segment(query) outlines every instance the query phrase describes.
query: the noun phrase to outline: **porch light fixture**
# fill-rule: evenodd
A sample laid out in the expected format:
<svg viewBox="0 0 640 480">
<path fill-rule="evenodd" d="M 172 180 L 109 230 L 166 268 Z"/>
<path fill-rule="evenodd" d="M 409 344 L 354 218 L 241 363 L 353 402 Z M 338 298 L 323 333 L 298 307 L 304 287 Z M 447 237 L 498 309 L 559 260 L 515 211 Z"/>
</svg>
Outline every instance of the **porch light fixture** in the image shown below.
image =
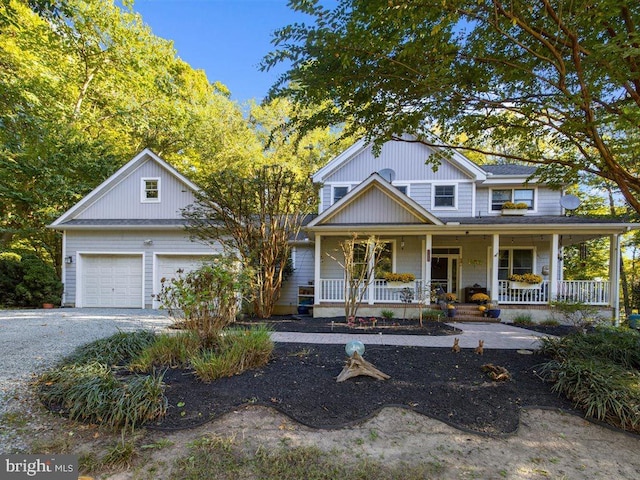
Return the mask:
<svg viewBox="0 0 640 480">
<path fill-rule="evenodd" d="M 143 241 L 144 245 L 149 246 L 153 245 L 153 243 L 154 243 L 152 239 L 147 239 Z"/>
<path fill-rule="evenodd" d="M 401 249 L 403 250 L 405 245 L 404 238 L 405 237 L 401 237 Z"/>
<path fill-rule="evenodd" d="M 64 258 L 64 263 L 67 264 L 72 264 L 73 262 L 73 256 L 68 256 Z"/>
</svg>

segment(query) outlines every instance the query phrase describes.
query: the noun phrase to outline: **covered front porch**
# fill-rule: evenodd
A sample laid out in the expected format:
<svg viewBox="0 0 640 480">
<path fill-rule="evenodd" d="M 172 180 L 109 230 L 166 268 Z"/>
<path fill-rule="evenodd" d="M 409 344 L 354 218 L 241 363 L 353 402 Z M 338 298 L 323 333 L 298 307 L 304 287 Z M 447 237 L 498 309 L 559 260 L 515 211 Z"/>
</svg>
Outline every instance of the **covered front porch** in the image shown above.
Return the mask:
<svg viewBox="0 0 640 480">
<path fill-rule="evenodd" d="M 603 307 L 617 314 L 619 296 L 620 234 L 607 232 L 560 233 L 547 230 L 491 233 L 466 226 L 448 225 L 435 227 L 433 232 L 423 233 L 409 231 L 397 232 L 386 229 L 359 233 L 357 238 L 366 246 L 378 242 L 385 244 L 384 269 L 371 260 L 367 268 L 371 274 L 358 288 L 363 315 L 378 312 L 383 308 L 401 308 L 422 305 L 427 307 L 437 301 L 435 290 L 455 294 L 460 303 L 470 303 L 470 293 L 479 292 L 486 293 L 491 301 L 509 309 L 543 308 L 556 301 L 578 302 Z M 314 316 L 326 316 L 329 309 L 333 314 L 348 294 L 348 283 L 338 255 L 340 243 L 354 238 L 339 232 L 317 232 L 315 236 Z M 564 280 L 563 265 L 563 249 L 569 245 L 602 236 L 609 238 L 609 278 L 585 280 Z M 401 287 L 389 284 L 382 275 L 385 270 L 389 272 L 414 274 L 416 281 Z M 538 284 L 522 286 L 508 279 L 512 274 L 534 273 L 543 279 Z"/>
</svg>

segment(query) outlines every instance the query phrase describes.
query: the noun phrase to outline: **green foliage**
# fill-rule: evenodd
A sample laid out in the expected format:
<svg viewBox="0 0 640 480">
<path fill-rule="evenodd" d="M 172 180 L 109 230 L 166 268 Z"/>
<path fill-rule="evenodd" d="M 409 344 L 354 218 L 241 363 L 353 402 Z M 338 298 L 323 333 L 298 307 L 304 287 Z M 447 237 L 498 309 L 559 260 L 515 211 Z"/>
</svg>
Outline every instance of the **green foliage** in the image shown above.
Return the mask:
<svg viewBox="0 0 640 480">
<path fill-rule="evenodd" d="M 391 310 L 383 309 L 381 312 L 382 317 L 386 319 L 387 320 L 391 320 L 393 319 L 395 315 L 393 311 Z"/>
<path fill-rule="evenodd" d="M 264 70 L 286 62 L 289 68 L 272 89 L 272 96 L 289 97 L 302 106 L 289 124 L 303 133 L 319 126 L 346 124 L 345 134 L 363 134 L 367 140 L 375 140 L 378 148 L 388 139 L 399 139 L 407 132 L 428 146 L 457 148 L 489 156 L 536 164 L 543 179 L 557 185 L 574 181 L 580 172 L 588 172 L 618 184 L 627 202 L 640 213 L 640 178 L 636 156 L 640 140 L 637 130 L 640 117 L 640 88 L 635 74 L 640 54 L 635 46 L 640 14 L 640 3 L 607 0 L 585 5 L 555 0 L 534 3 L 524 0 L 507 2 L 470 0 L 403 2 L 383 0 L 341 0 L 327 8 L 321 0 L 292 0 L 291 7 L 312 17 L 309 21 L 286 26 L 274 33 L 275 50 L 262 61 Z M 438 156 L 434 155 L 429 160 L 437 169 Z"/>
<path fill-rule="evenodd" d="M 532 317 L 530 314 L 518 314 L 513 320 L 513 324 L 516 325 L 521 325 L 528 326 L 536 324 L 533 322 Z"/>
<path fill-rule="evenodd" d="M 561 338 L 544 337 L 541 352 L 554 358 L 542 366 L 541 372 L 547 380 L 554 382 L 553 390 L 565 395 L 589 416 L 627 430 L 640 432 L 640 333 L 625 329 L 603 328 L 592 334 L 577 333 Z"/>
<path fill-rule="evenodd" d="M 234 321 L 242 294 L 247 290 L 249 279 L 245 269 L 242 269 L 236 258 L 229 256 L 218 256 L 208 263 L 186 274 L 181 274 L 168 282 L 162 278 L 162 286 L 157 298 L 163 308 L 167 309 L 170 315 L 176 319 L 183 319 L 187 328 L 197 333 L 203 346 L 208 347 L 215 345 L 222 329 Z"/>
<path fill-rule="evenodd" d="M 593 305 L 589 305 L 581 302 L 563 301 L 556 301 L 552 303 L 552 305 L 555 314 L 559 314 L 563 319 L 562 323 L 573 325 L 576 329 L 581 330 L 593 325 L 601 323 L 604 323 L 604 319 L 599 316 L 597 307 Z"/>
<path fill-rule="evenodd" d="M 63 361 L 66 364 L 77 364 L 98 363 L 109 366 L 119 365 L 122 366 L 139 355 L 146 348 L 153 344 L 156 338 L 153 332 L 146 330 L 131 332 L 120 332 L 109 337 L 103 338 L 77 348 L 75 352 Z"/>
<path fill-rule="evenodd" d="M 129 363 L 129 368 L 135 371 L 147 372 L 156 367 L 164 366 L 173 368 L 178 367 L 186 367 L 191 357 L 196 356 L 201 347 L 199 335 L 192 331 L 173 334 L 163 334 L 156 336 L 154 342 L 146 347 L 142 352 Z"/>
<path fill-rule="evenodd" d="M 270 317 L 281 290 L 291 252 L 290 240 L 299 234 L 303 220 L 315 209 L 316 193 L 308 178 L 299 178 L 294 170 L 282 165 L 258 165 L 243 171 L 229 168 L 201 179 L 202 190 L 196 194 L 196 202 L 183 211 L 183 216 L 188 220 L 187 229 L 190 235 L 206 243 L 221 244 L 229 250 L 238 252 L 243 264 L 252 269 L 251 286 L 251 297 L 255 314 L 262 319 Z"/>
<path fill-rule="evenodd" d="M 539 324 L 543 326 L 559 326 L 560 324 L 560 322 L 554 319 L 546 319 L 542 321 Z"/>
<path fill-rule="evenodd" d="M 0 305 L 6 306 L 29 307 L 39 307 L 44 303 L 60 304 L 63 285 L 52 267 L 33 254 L 28 254 L 22 257 L 14 253 L 4 252 L 0 258 Z"/>
<path fill-rule="evenodd" d="M 191 364 L 197 376 L 206 383 L 219 378 L 231 376 L 241 373 L 248 369 L 255 368 L 265 365 L 270 359 L 273 349 L 273 344 L 271 340 L 269 330 L 263 326 L 249 330 L 233 329 L 225 331 L 225 335 L 220 337 L 217 348 L 201 352 L 198 356 L 191 358 Z"/>
<path fill-rule="evenodd" d="M 424 309 L 422 315 L 424 320 L 429 321 L 442 321 L 444 318 L 444 313 L 442 310 L 430 309 Z"/>
<path fill-rule="evenodd" d="M 70 364 L 48 371 L 39 378 L 39 398 L 47 405 L 57 408 L 73 420 L 97 423 L 114 428 L 135 428 L 146 422 L 160 418 L 166 412 L 167 402 L 163 394 L 162 375 L 134 376 L 124 381 L 118 379 L 111 368 L 103 363 L 91 362 L 79 364 Z"/>
</svg>

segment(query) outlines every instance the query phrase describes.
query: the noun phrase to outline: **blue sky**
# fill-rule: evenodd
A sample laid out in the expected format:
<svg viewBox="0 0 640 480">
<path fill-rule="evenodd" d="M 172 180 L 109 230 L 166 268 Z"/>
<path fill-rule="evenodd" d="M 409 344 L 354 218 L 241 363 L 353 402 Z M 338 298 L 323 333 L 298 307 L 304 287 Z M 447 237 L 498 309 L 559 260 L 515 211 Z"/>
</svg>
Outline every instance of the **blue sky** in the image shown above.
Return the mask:
<svg viewBox="0 0 640 480">
<path fill-rule="evenodd" d="M 196 69 L 204 69 L 210 82 L 220 81 L 230 89 L 233 99 L 242 103 L 252 98 L 260 101 L 277 78 L 277 72 L 260 72 L 258 66 L 265 54 L 272 50 L 271 33 L 276 29 L 297 21 L 304 21 L 305 17 L 289 9 L 286 0 L 136 0 L 133 7 L 157 36 L 173 41 L 179 57 Z"/>
</svg>

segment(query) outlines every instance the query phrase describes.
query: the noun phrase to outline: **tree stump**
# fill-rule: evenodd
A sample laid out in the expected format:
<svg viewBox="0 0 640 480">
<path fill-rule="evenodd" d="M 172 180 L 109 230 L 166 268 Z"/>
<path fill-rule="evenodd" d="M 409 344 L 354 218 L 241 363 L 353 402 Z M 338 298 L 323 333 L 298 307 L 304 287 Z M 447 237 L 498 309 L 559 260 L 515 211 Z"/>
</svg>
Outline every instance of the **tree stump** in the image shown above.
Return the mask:
<svg viewBox="0 0 640 480">
<path fill-rule="evenodd" d="M 358 352 L 354 352 L 350 358 L 346 362 L 345 366 L 337 378 L 337 382 L 342 382 L 350 378 L 362 375 L 369 376 L 379 380 L 385 380 L 391 377 L 380 371 L 372 364 L 364 359 Z"/>
</svg>

